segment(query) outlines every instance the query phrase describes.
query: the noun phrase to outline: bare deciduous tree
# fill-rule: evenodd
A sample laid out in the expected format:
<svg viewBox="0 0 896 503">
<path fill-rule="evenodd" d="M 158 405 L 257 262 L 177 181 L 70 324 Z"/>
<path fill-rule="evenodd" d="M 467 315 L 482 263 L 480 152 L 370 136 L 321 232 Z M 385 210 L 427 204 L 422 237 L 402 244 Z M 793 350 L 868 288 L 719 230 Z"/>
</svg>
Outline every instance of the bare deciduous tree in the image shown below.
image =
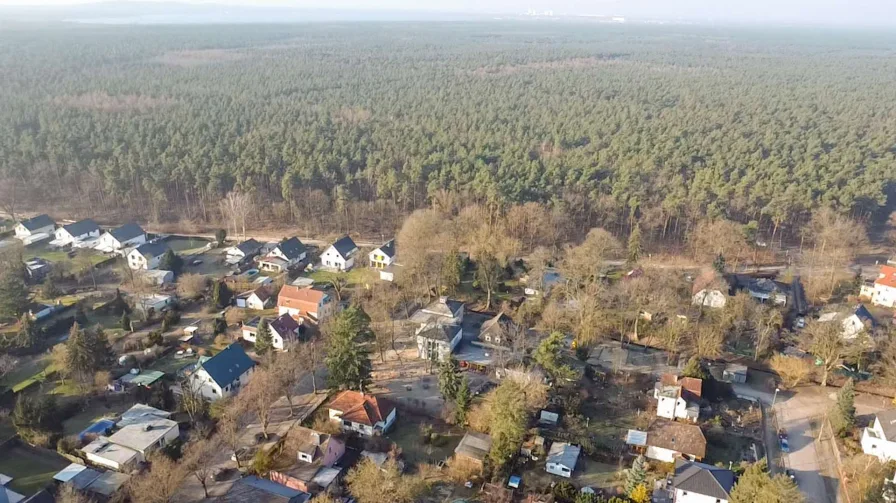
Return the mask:
<svg viewBox="0 0 896 503">
<path fill-rule="evenodd" d="M 184 466 L 161 453 L 154 453 L 146 457 L 151 469 L 132 477 L 129 483 L 129 492 L 134 503 L 170 503 L 187 474 Z"/>
<path fill-rule="evenodd" d="M 249 194 L 235 190 L 228 193 L 224 198 L 220 200 L 219 205 L 222 215 L 228 220 L 233 235 L 241 235 L 244 240 L 246 236 L 246 224 L 249 214 L 252 210 L 252 202 Z"/>
<path fill-rule="evenodd" d="M 209 498 L 208 488 L 207 486 L 215 467 L 215 456 L 221 450 L 220 439 L 212 437 L 208 439 L 198 438 L 191 442 L 187 447 L 181 462 L 187 472 L 195 477 L 202 487 L 206 498 Z"/>
</svg>

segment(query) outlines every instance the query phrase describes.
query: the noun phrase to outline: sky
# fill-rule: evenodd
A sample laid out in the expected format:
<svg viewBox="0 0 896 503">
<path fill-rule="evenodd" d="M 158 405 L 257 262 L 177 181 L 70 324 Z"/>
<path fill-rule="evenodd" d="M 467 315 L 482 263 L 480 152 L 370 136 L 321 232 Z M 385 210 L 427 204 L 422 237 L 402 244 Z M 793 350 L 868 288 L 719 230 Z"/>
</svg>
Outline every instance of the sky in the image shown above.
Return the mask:
<svg viewBox="0 0 896 503">
<path fill-rule="evenodd" d="M 896 0 L 173 0 L 178 2 L 313 8 L 380 10 L 421 10 L 453 12 L 508 14 L 521 14 L 531 9 L 541 12 L 552 11 L 556 15 L 611 15 L 644 18 L 681 19 L 727 22 L 853 25 L 888 25 L 896 27 L 896 15 L 892 12 Z M 0 0 L 0 5 L 73 5 L 96 2 L 95 0 Z M 110 0 L 115 3 L 127 3 L 138 0 Z"/>
</svg>

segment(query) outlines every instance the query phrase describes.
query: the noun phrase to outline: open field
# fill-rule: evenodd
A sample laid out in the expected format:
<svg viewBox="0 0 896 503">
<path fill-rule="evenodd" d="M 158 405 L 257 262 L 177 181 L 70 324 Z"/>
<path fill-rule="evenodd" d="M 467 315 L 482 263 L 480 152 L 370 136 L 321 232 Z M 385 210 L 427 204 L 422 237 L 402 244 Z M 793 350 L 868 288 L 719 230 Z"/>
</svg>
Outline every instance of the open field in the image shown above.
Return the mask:
<svg viewBox="0 0 896 503">
<path fill-rule="evenodd" d="M 8 484 L 9 488 L 18 493 L 29 496 L 37 492 L 52 481 L 52 477 L 60 470 L 70 464 L 67 460 L 49 451 L 39 451 L 26 445 L 17 445 L 0 449 L 0 473 L 13 477 L 13 481 Z"/>
<path fill-rule="evenodd" d="M 90 258 L 90 262 L 95 265 L 108 259 L 110 257 L 94 251 L 86 249 L 80 249 L 76 250 L 74 258 L 69 257 L 69 252 L 58 249 L 51 248 L 44 244 L 38 244 L 25 248 L 23 254 L 25 258 L 35 257 L 39 257 L 54 263 L 60 262 L 82 260 L 81 257 L 86 256 Z"/>
<path fill-rule="evenodd" d="M 47 354 L 31 358 L 14 371 L 6 376 L 0 381 L 0 385 L 10 387 L 15 393 L 29 386 L 32 382 L 45 380 L 48 375 L 55 371 Z"/>
</svg>

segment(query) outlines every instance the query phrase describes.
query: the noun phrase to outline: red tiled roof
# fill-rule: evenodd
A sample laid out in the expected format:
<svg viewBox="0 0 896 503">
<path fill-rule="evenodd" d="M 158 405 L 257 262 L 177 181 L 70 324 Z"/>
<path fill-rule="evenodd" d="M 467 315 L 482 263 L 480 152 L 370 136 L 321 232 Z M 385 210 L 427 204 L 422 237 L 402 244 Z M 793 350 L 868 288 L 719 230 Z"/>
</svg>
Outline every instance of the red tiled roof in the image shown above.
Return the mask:
<svg viewBox="0 0 896 503">
<path fill-rule="evenodd" d="M 700 379 L 688 377 L 679 377 L 673 374 L 664 374 L 661 378 L 661 383 L 665 386 L 680 386 L 682 389 L 682 394 L 683 398 L 693 400 L 699 399 L 702 395 L 702 380 Z"/>
<path fill-rule="evenodd" d="M 373 426 L 379 422 L 384 422 L 394 409 L 394 405 L 387 400 L 377 397 L 373 395 L 365 394 L 355 391 L 348 390 L 341 393 L 329 404 L 329 408 L 341 412 L 341 419 L 351 421 L 355 423 Z"/>
<path fill-rule="evenodd" d="M 320 303 L 325 297 L 325 293 L 320 291 L 309 288 L 302 288 L 290 285 L 284 285 L 279 292 L 277 306 L 301 310 L 303 314 L 311 312 L 316 312 Z"/>
<path fill-rule="evenodd" d="M 879 278 L 875 282 L 875 284 L 881 285 L 892 288 L 896 288 L 896 267 L 889 266 L 885 266 L 887 265 L 881 267 Z"/>
</svg>

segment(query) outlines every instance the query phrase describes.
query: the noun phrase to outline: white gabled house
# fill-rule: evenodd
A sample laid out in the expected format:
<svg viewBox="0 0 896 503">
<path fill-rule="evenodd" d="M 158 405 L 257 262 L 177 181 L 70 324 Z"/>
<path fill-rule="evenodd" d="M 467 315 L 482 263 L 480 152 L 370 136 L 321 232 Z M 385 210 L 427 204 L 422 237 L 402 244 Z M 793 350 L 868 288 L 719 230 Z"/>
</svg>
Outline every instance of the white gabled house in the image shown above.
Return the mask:
<svg viewBox="0 0 896 503">
<path fill-rule="evenodd" d="M 273 349 L 282 350 L 290 343 L 297 342 L 299 338 L 301 327 L 299 323 L 287 313 L 269 321 L 268 325 L 271 335 Z M 243 323 L 242 330 L 242 336 L 244 340 L 255 343 L 257 339 L 257 332 L 261 322 L 261 318 L 257 317 Z"/>
<path fill-rule="evenodd" d="M 231 265 L 244 263 L 258 254 L 262 250 L 263 245 L 254 239 L 250 238 L 226 250 L 226 262 Z"/>
<path fill-rule="evenodd" d="M 26 245 L 48 238 L 54 235 L 55 223 L 48 215 L 44 214 L 22 221 L 16 224 L 14 230 L 16 238 L 20 240 Z"/>
<path fill-rule="evenodd" d="M 105 232 L 100 236 L 98 244 L 96 248 L 101 251 L 108 252 L 117 252 L 129 247 L 137 246 L 146 243 L 147 239 L 146 233 L 140 226 L 135 223 L 129 223 Z"/>
<path fill-rule="evenodd" d="M 554 442 L 549 451 L 546 462 L 545 470 L 549 473 L 567 478 L 571 478 L 581 451 L 581 447 L 563 442 Z"/>
<path fill-rule="evenodd" d="M 418 356 L 422 359 L 433 359 L 439 361 L 445 361 L 458 345 L 462 339 L 462 327 L 458 325 L 448 325 L 434 324 L 421 327 L 417 332 L 416 337 L 418 349 Z"/>
<path fill-rule="evenodd" d="M 272 305 L 273 297 L 268 287 L 265 285 L 250 291 L 242 293 L 236 296 L 235 303 L 237 307 L 255 310 L 263 310 L 267 309 Z"/>
<path fill-rule="evenodd" d="M 885 463 L 892 460 L 896 460 L 896 409 L 890 409 L 877 414 L 871 426 L 864 429 L 861 441 L 862 448 L 864 453 L 878 458 Z"/>
<path fill-rule="evenodd" d="M 731 491 L 735 482 L 734 473 L 730 470 L 701 463 L 677 459 L 675 463 L 675 469 L 673 483 L 675 503 L 728 503 Z"/>
<path fill-rule="evenodd" d="M 343 430 L 354 431 L 366 436 L 379 435 L 387 432 L 395 421 L 397 408 L 389 401 L 376 396 L 356 391 L 346 390 L 339 394 L 328 406 L 330 420 L 338 422 Z"/>
<path fill-rule="evenodd" d="M 263 259 L 259 261 L 259 268 L 266 271 L 281 272 L 285 271 L 291 268 L 305 260 L 307 256 L 307 249 L 296 236 L 282 241 L 275 246 Z"/>
<path fill-rule="evenodd" d="M 896 307 L 896 267 L 889 265 L 885 265 L 881 267 L 878 277 L 868 289 L 864 288 L 862 291 L 864 296 L 870 297 L 872 304 L 891 308 Z"/>
<path fill-rule="evenodd" d="M 350 269 L 354 266 L 354 258 L 359 248 L 349 236 L 344 236 L 327 248 L 321 256 L 321 264 L 324 268 L 333 269 L 340 271 L 346 271 Z"/>
<path fill-rule="evenodd" d="M 369 253 L 369 261 L 370 267 L 378 269 L 384 269 L 392 265 L 395 261 L 395 257 L 396 253 L 395 248 L 395 241 L 392 239 Z"/>
<path fill-rule="evenodd" d="M 248 384 L 255 367 L 255 363 L 245 352 L 240 344 L 234 343 L 212 357 L 201 361 L 190 376 L 188 384 L 206 398 L 213 401 L 237 394 L 242 387 Z"/>
<path fill-rule="evenodd" d="M 697 422 L 699 415 L 699 401 L 702 395 L 702 380 L 688 377 L 680 378 L 672 374 L 665 374 L 655 385 L 653 396 L 657 401 L 657 416 L 669 419 L 682 419 L 693 422 Z"/>
<path fill-rule="evenodd" d="M 55 238 L 51 244 L 59 246 L 73 245 L 99 237 L 101 233 L 100 227 L 91 219 L 85 219 L 56 229 L 55 234 Z"/>
<path fill-rule="evenodd" d="M 127 255 L 127 259 L 129 267 L 134 270 L 152 270 L 157 269 L 162 258 L 169 249 L 166 244 L 159 242 L 153 243 L 144 243 L 131 250 Z"/>
</svg>

